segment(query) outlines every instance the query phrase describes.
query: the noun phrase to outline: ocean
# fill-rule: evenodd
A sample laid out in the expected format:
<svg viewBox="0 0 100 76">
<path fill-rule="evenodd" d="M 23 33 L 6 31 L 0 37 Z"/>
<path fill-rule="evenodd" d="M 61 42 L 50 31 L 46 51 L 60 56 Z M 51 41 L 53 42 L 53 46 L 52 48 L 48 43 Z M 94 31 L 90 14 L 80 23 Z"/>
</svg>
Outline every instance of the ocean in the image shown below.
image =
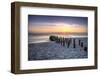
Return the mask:
<svg viewBox="0 0 100 76">
<path fill-rule="evenodd" d="M 66 34 L 68 35 L 62 34 L 64 35 L 59 34 L 61 35 L 57 34 L 53 34 L 47 35 L 49 34 L 45 35 L 47 34 L 43 35 L 28 35 L 28 42 L 29 44 L 34 43 L 39 43 L 46 42 L 50 42 L 49 38 L 51 35 L 60 37 L 69 38 L 84 38 L 88 37 L 87 34 L 68 34 L 70 35 Z"/>
</svg>

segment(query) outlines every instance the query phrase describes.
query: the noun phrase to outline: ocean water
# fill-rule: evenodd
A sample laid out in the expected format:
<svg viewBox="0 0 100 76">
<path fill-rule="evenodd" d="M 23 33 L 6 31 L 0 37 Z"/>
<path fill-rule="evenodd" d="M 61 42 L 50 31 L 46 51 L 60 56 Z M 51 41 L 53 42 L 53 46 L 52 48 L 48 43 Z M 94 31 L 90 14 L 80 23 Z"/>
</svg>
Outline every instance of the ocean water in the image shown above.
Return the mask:
<svg viewBox="0 0 100 76">
<path fill-rule="evenodd" d="M 49 36 L 48 35 L 42 36 L 38 35 L 40 36 L 32 36 L 32 35 L 28 37 L 28 43 L 38 43 L 45 42 L 49 42 Z"/>
<path fill-rule="evenodd" d="M 50 41 L 49 38 L 51 35 L 52 34 L 48 35 L 28 35 L 28 41 L 29 45 L 31 43 L 36 43 L 49 42 Z M 83 38 L 88 36 L 86 35 L 78 35 L 74 34 L 68 35 L 64 35 L 54 34 L 54 36 L 62 37 L 67 38 Z"/>
<path fill-rule="evenodd" d="M 76 39 L 75 40 L 75 41 L 76 42 L 71 41 L 71 42 L 68 47 L 68 43 L 64 43 L 62 44 L 61 42 L 59 43 L 52 41 L 54 42 L 50 42 L 49 39 L 49 37 L 52 35 L 29 35 L 28 38 L 28 43 L 29 41 L 28 48 L 28 59 L 29 61 L 36 60 L 45 60 L 60 59 L 77 59 L 82 58 L 80 59 L 87 58 L 88 58 L 88 50 L 84 50 L 84 46 L 85 48 L 87 47 L 88 49 L 88 39 L 87 35 L 78 35 L 73 34 L 69 35 L 55 35 L 55 36 L 67 38 L 74 38 L 70 40 Z M 79 40 L 82 42 L 80 46 L 79 44 Z M 75 47 L 74 48 L 74 43 L 75 43 Z M 83 46 L 82 48 L 82 44 L 83 42 Z"/>
</svg>

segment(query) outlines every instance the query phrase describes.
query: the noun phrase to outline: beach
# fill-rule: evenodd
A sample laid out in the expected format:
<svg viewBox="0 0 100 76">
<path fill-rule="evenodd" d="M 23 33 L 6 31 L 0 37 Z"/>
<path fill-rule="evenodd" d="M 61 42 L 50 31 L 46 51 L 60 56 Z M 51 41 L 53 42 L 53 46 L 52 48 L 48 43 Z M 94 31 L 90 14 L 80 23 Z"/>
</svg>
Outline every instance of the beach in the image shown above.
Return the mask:
<svg viewBox="0 0 100 76">
<path fill-rule="evenodd" d="M 79 59 L 88 58 L 88 50 L 84 50 L 84 46 L 85 47 L 89 48 L 87 47 L 88 45 L 87 41 L 88 43 L 88 38 L 84 37 L 85 38 L 70 38 L 72 41 L 69 46 L 65 43 L 63 44 L 60 42 L 51 41 L 38 43 L 32 43 L 28 44 L 28 59 L 29 61 L 34 60 L 46 60 L 61 59 Z M 79 43 L 79 40 L 84 44 L 80 46 Z M 74 40 L 75 43 L 73 43 Z"/>
</svg>

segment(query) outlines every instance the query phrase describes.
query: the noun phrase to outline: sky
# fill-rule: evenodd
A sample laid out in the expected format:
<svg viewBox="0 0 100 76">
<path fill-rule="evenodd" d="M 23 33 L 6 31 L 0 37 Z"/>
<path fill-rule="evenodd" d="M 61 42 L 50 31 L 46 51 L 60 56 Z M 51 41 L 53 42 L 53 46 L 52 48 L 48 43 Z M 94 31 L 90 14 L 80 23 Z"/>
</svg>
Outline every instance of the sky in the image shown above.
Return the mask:
<svg viewBox="0 0 100 76">
<path fill-rule="evenodd" d="M 67 33 L 87 33 L 88 23 L 88 18 L 86 17 L 78 17 L 64 16 L 53 16 L 39 15 L 28 15 L 28 32 L 31 33 L 55 33 L 60 32 L 64 33 L 62 32 Z"/>
</svg>

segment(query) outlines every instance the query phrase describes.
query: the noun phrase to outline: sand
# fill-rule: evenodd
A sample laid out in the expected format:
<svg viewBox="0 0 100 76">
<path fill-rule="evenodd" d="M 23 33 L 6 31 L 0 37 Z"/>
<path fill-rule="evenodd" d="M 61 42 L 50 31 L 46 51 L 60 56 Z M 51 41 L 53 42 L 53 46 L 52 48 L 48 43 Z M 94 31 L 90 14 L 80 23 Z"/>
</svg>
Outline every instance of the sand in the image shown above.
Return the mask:
<svg viewBox="0 0 100 76">
<path fill-rule="evenodd" d="M 68 49 L 67 45 L 61 45 L 61 43 L 57 43 L 53 41 L 49 42 L 35 43 L 28 44 L 28 60 L 44 60 L 59 59 L 78 59 L 82 58 L 80 59 L 84 58 L 88 58 L 88 51 L 84 51 L 84 49 L 79 46 L 78 41 L 79 39 L 83 42 L 86 47 L 88 43 L 87 42 L 87 38 L 74 38 L 76 42 L 75 45 L 76 45 L 74 49 L 73 46 L 73 42 L 69 47 Z"/>
</svg>

